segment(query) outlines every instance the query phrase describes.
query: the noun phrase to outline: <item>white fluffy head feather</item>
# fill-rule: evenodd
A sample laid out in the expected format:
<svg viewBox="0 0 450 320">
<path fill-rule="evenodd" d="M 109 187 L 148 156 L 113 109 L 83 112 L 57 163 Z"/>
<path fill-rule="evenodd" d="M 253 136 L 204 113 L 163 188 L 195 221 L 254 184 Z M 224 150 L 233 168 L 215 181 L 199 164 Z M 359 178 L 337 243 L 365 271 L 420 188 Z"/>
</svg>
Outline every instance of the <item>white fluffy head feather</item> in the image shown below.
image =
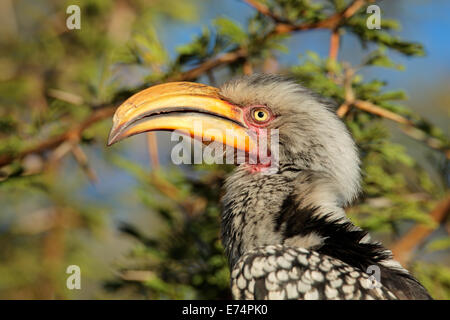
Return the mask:
<svg viewBox="0 0 450 320">
<path fill-rule="evenodd" d="M 220 91 L 222 96 L 231 102 L 242 107 L 252 105 L 264 105 L 271 109 L 276 117 L 268 127 L 279 129 L 279 142 L 280 164 L 293 164 L 306 171 L 315 173 L 320 176 L 321 184 L 314 193 L 317 194 L 328 195 L 329 199 L 322 198 L 322 201 L 330 201 L 341 206 L 349 203 L 359 194 L 360 182 L 360 162 L 356 146 L 344 123 L 338 118 L 332 104 L 291 80 L 279 76 L 271 75 L 258 74 L 241 78 L 228 82 L 222 86 Z"/>
</svg>

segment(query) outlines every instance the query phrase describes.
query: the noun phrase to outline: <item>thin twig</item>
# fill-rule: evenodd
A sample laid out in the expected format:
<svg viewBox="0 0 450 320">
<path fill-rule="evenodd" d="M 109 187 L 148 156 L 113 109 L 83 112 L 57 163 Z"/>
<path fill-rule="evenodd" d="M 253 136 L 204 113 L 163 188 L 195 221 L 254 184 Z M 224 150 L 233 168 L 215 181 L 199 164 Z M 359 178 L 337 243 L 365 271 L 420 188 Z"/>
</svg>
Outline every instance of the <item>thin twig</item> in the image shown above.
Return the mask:
<svg viewBox="0 0 450 320">
<path fill-rule="evenodd" d="M 13 155 L 9 154 L 0 156 L 0 167 L 7 165 L 17 159 L 19 160 L 30 154 L 37 153 L 41 153 L 57 147 L 65 141 L 74 136 L 79 137 L 85 129 L 95 123 L 113 115 L 116 107 L 112 106 L 102 106 L 95 111 L 84 121 L 80 124 L 75 126 L 59 136 L 53 137 L 33 147 L 28 148 L 18 154 Z M 248 53 L 243 47 L 237 49 L 206 61 L 196 67 L 184 72 L 170 76 L 165 81 L 187 81 L 194 80 L 203 74 L 219 66 L 233 63 L 239 60 L 247 57 Z M 289 25 L 281 23 L 270 33 L 267 36 L 294 31 L 308 30 L 316 28 L 335 27 L 341 20 L 349 17 L 362 7 L 366 1 L 356 0 L 345 9 L 345 10 L 315 24 Z M 249 1 L 248 4 L 255 4 L 257 1 Z M 259 10 L 265 10 L 259 5 Z"/>
<path fill-rule="evenodd" d="M 367 101 L 357 100 L 350 102 L 346 100 L 339 107 L 336 112 L 338 116 L 342 118 L 346 115 L 352 105 L 366 112 L 374 114 L 379 116 L 396 122 L 405 125 L 400 127 L 400 128 L 405 134 L 418 141 L 422 142 L 432 149 L 442 152 L 446 158 L 446 159 L 450 159 L 450 150 L 439 140 L 435 138 L 429 136 L 428 134 L 414 126 L 413 122 L 402 116 L 387 110 Z"/>
<path fill-rule="evenodd" d="M 85 173 L 91 183 L 96 183 L 98 180 L 97 175 L 90 165 L 87 156 L 82 149 L 78 143 L 74 143 L 71 149 L 71 151 L 75 159 L 79 165 Z"/>
<path fill-rule="evenodd" d="M 367 3 L 374 2 L 374 0 L 356 0 L 349 4 L 344 10 L 333 15 L 323 20 L 317 22 L 311 23 L 303 23 L 298 25 L 285 23 L 277 23 L 277 24 L 274 30 L 274 34 L 282 34 L 295 31 L 299 31 L 315 29 L 335 29 L 347 19 L 351 17 Z"/>
<path fill-rule="evenodd" d="M 368 101 L 359 100 L 355 100 L 352 104 L 354 106 L 360 109 L 365 111 L 382 117 L 402 124 L 409 125 L 413 125 L 413 123 L 409 120 L 404 117 L 393 112 L 389 111 L 374 104 Z"/>
<path fill-rule="evenodd" d="M 151 271 L 145 270 L 126 270 L 120 273 L 117 273 L 121 279 L 125 280 L 126 281 L 131 281 L 142 282 L 147 281 L 155 277 L 155 273 Z"/>
<path fill-rule="evenodd" d="M 59 100 L 67 102 L 72 104 L 79 105 L 83 104 L 84 101 L 82 97 L 78 95 L 72 93 L 57 89 L 49 89 L 47 93 L 49 96 Z"/>
<path fill-rule="evenodd" d="M 0 167 L 10 164 L 15 160 L 20 160 L 30 154 L 39 154 L 54 149 L 66 141 L 72 139 L 78 139 L 84 131 L 92 125 L 113 115 L 117 107 L 109 105 L 103 105 L 101 106 L 93 107 L 95 110 L 86 120 L 70 128 L 62 134 L 55 137 L 52 137 L 32 147 L 26 149 L 16 154 L 6 154 L 0 156 Z M 194 80 L 205 72 L 221 65 L 228 64 L 246 56 L 246 51 L 242 49 L 238 49 L 238 50 L 224 54 L 219 57 L 211 59 L 192 69 L 172 76 L 167 79 L 167 81 L 185 81 Z"/>
<path fill-rule="evenodd" d="M 344 101 L 338 108 L 336 112 L 339 117 L 342 118 L 346 115 L 352 106 L 360 109 L 366 112 L 371 113 L 404 125 L 399 128 L 406 134 L 416 140 L 424 143 L 429 147 L 438 151 L 443 152 L 446 158 L 450 160 L 450 150 L 439 140 L 430 136 L 426 133 L 415 126 L 413 122 L 400 115 L 387 110 L 368 101 L 358 100 L 355 99 L 355 95 L 352 86 L 353 77 L 357 69 L 352 68 L 348 65 L 344 65 L 345 70 L 343 78 L 336 80 L 339 85 L 343 85 L 345 92 Z"/>
<path fill-rule="evenodd" d="M 78 137 L 82 134 L 84 130 L 88 128 L 92 125 L 104 119 L 111 117 L 117 108 L 113 106 L 105 106 L 95 111 L 85 120 L 79 124 L 74 126 L 69 129 L 64 133 L 55 137 L 52 137 L 42 142 L 35 146 L 26 149 L 19 153 L 15 155 L 8 154 L 0 156 L 0 167 L 9 164 L 17 159 L 19 160 L 30 154 L 36 153 L 37 154 L 56 148 L 64 142 L 71 139 Z"/>
<path fill-rule="evenodd" d="M 178 186 L 174 185 L 169 181 L 158 175 L 157 173 L 151 172 L 149 182 L 163 194 L 167 197 L 172 200 L 176 203 L 181 207 L 188 218 L 195 216 L 204 211 L 206 204 L 206 199 L 202 197 L 196 196 L 192 196 L 187 198 L 183 196 L 181 191 Z"/>
<path fill-rule="evenodd" d="M 253 68 L 250 62 L 251 61 L 246 60 L 243 65 L 243 73 L 246 75 L 251 75 L 253 72 Z"/>
<path fill-rule="evenodd" d="M 413 123 L 409 120 L 400 115 L 380 107 L 368 101 L 356 99 L 352 86 L 352 83 L 355 72 L 356 71 L 346 64 L 342 84 L 343 85 L 345 94 L 344 99 L 344 103 L 337 109 L 337 113 L 339 117 L 343 118 L 349 110 L 351 106 L 353 106 L 362 110 L 399 123 L 407 125 L 413 125 Z"/>
<path fill-rule="evenodd" d="M 204 62 L 198 66 L 185 72 L 168 77 L 166 81 L 187 81 L 194 80 L 206 72 L 215 68 L 219 66 L 229 64 L 247 56 L 247 51 L 242 48 L 224 54 L 220 56 Z"/>
<path fill-rule="evenodd" d="M 280 17 L 273 13 L 267 6 L 256 0 L 244 0 L 245 2 L 254 8 L 259 12 L 262 14 L 271 18 L 276 22 L 285 23 L 287 22 L 287 20 Z"/>
<path fill-rule="evenodd" d="M 337 59 L 338 54 L 340 45 L 340 39 L 339 28 L 335 28 L 334 30 L 333 28 L 330 38 L 329 57 L 329 58 L 334 61 L 338 60 Z"/>
<path fill-rule="evenodd" d="M 156 134 L 155 132 L 147 132 L 147 139 L 148 151 L 151 164 L 152 168 L 156 169 L 157 168 L 159 167 L 158 143 L 157 141 Z"/>
<path fill-rule="evenodd" d="M 343 104 L 338 108 L 336 112 L 338 116 L 342 118 L 346 115 L 355 99 L 355 95 L 353 91 L 352 85 L 353 77 L 356 71 L 349 66 L 347 64 L 345 67 L 344 74 L 343 85 L 345 93 L 344 94 L 344 98 L 345 100 Z"/>
<path fill-rule="evenodd" d="M 116 109 L 116 106 L 107 105 L 103 105 L 98 107 L 93 107 L 94 112 L 84 121 L 70 128 L 64 133 L 58 136 L 50 138 L 33 147 L 28 148 L 16 154 L 6 154 L 0 156 L 0 167 L 7 165 L 16 160 L 20 160 L 30 154 L 39 154 L 55 148 L 67 140 L 75 138 L 79 139 L 84 130 L 88 128 L 92 125 L 104 119 L 111 117 Z M 250 5 L 254 6 L 257 10 L 278 22 L 273 30 L 265 38 L 278 34 L 290 32 L 324 28 L 329 28 L 334 30 L 345 20 L 353 15 L 367 2 L 373 2 L 373 0 L 355 0 L 344 10 L 316 23 L 306 23 L 298 25 L 287 24 L 279 19 L 268 13 L 263 5 L 258 6 L 256 1 L 247 1 Z M 249 53 L 243 48 L 237 48 L 236 50 L 222 54 L 218 57 L 212 58 L 189 70 L 168 77 L 164 81 L 191 81 L 212 70 L 217 67 L 233 63 L 241 59 L 246 59 Z M 353 105 L 361 109 L 398 122 L 411 125 L 409 120 L 366 101 L 356 100 Z M 351 104 L 348 99 L 340 108 L 339 115 L 344 116 Z M 447 158 L 450 158 L 450 152 L 445 150 Z"/>
</svg>

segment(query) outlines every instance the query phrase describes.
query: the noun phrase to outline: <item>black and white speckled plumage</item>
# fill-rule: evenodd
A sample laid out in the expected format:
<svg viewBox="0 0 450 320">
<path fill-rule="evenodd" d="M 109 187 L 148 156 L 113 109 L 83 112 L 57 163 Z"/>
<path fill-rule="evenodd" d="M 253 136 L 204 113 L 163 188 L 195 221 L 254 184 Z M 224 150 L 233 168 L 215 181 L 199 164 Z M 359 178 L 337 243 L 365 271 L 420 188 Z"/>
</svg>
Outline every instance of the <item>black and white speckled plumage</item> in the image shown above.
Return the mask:
<svg viewBox="0 0 450 320">
<path fill-rule="evenodd" d="M 238 261 L 232 272 L 232 295 L 238 299 L 256 299 L 261 300 L 268 299 L 272 300 L 289 299 L 313 300 L 322 299 L 332 300 L 367 299 L 373 300 L 380 299 L 397 299 L 395 295 L 384 286 L 378 288 L 370 277 L 359 269 L 332 257 L 302 248 L 280 245 L 271 245 L 252 250 L 244 254 Z"/>
<path fill-rule="evenodd" d="M 240 165 L 226 181 L 222 215 L 222 239 L 229 262 L 231 273 L 232 292 L 235 299 L 430 299 L 428 293 L 408 272 L 392 259 L 391 252 L 378 243 L 371 241 L 367 233 L 351 223 L 346 216 L 343 207 L 352 202 L 359 192 L 360 178 L 358 153 L 352 138 L 345 127 L 329 105 L 296 83 L 276 76 L 254 75 L 225 84 L 221 89 L 221 96 L 237 106 L 266 105 L 276 117 L 270 124 L 269 129 L 279 129 L 279 171 L 270 174 L 248 170 L 248 165 Z M 379 267 L 381 287 L 371 289 L 366 271 L 369 266 Z"/>
</svg>

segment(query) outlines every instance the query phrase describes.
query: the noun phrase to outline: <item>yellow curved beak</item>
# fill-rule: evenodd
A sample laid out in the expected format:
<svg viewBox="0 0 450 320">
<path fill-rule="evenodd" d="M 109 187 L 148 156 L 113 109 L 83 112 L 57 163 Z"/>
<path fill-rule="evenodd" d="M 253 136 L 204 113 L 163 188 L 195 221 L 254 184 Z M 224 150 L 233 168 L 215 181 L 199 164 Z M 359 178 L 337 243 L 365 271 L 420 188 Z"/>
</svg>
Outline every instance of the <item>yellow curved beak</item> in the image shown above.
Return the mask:
<svg viewBox="0 0 450 320">
<path fill-rule="evenodd" d="M 116 111 L 113 118 L 113 124 L 108 141 L 109 146 L 127 137 L 144 132 L 163 130 L 173 131 L 177 130 L 194 138 L 209 142 L 216 141 L 247 152 L 256 146 L 256 142 L 247 132 L 242 109 L 222 99 L 217 88 L 201 84 L 189 82 L 172 82 L 153 86 L 137 93 L 124 102 Z"/>
</svg>

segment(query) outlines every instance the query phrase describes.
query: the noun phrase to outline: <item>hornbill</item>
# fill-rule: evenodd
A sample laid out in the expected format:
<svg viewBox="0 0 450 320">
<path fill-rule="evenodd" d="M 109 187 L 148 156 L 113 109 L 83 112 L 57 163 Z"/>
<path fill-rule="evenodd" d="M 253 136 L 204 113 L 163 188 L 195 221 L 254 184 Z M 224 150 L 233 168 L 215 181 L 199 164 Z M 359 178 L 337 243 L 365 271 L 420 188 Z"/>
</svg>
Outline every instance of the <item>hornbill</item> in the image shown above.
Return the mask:
<svg viewBox="0 0 450 320">
<path fill-rule="evenodd" d="M 201 84 L 188 82 L 173 82 L 150 87 L 132 96 L 118 108 L 114 116 L 108 145 L 138 133 L 159 130 L 182 130 L 185 134 L 204 141 L 213 141 L 218 132 L 229 132 L 246 139 L 228 139 L 220 142 L 234 150 L 243 150 L 247 156 L 255 152 L 258 139 L 264 134 L 267 142 L 277 132 L 277 158 L 270 156 L 271 161 L 277 161 L 276 167 L 258 162 L 243 161 L 225 181 L 221 218 L 221 237 L 230 267 L 232 296 L 239 299 L 432 299 L 424 287 L 392 257 L 392 253 L 377 242 L 371 240 L 368 233 L 356 226 L 347 218 L 343 208 L 354 200 L 360 190 L 360 162 L 356 146 L 344 124 L 336 115 L 331 103 L 293 81 L 280 76 L 257 74 L 236 79 L 226 83 L 219 89 Z M 200 135 L 194 133 L 195 121 L 202 123 Z"/>
</svg>

